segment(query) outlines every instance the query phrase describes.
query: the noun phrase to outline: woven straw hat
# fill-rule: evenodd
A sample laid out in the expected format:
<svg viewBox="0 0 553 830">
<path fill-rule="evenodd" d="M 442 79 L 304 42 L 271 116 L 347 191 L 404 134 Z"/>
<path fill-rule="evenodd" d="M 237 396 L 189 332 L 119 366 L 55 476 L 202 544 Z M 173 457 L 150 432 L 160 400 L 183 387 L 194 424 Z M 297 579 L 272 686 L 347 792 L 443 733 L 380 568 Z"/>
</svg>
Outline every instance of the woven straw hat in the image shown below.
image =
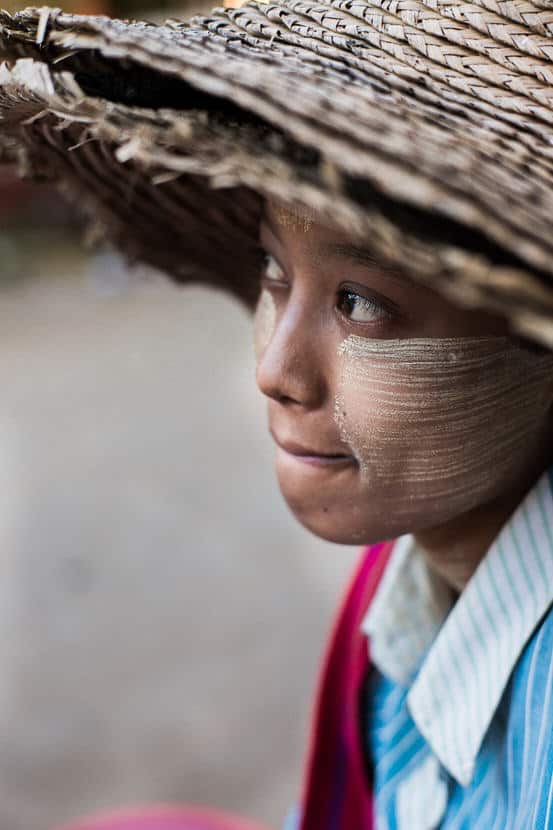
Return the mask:
<svg viewBox="0 0 553 830">
<path fill-rule="evenodd" d="M 91 213 L 96 231 L 107 235 L 134 260 L 149 261 L 181 281 L 200 279 L 227 288 L 251 306 L 256 300 L 260 253 L 256 245 L 260 201 L 264 196 L 318 211 L 322 219 L 363 239 L 376 255 L 460 302 L 504 312 L 519 332 L 553 346 L 553 2 L 549 0 L 332 0 L 285 0 L 279 3 L 250 2 L 238 9 L 220 8 L 186 23 L 171 19 L 162 25 L 71 15 L 47 8 L 0 14 L 0 126 L 0 143 L 5 161 L 17 160 L 25 174 L 55 179 Z"/>
</svg>

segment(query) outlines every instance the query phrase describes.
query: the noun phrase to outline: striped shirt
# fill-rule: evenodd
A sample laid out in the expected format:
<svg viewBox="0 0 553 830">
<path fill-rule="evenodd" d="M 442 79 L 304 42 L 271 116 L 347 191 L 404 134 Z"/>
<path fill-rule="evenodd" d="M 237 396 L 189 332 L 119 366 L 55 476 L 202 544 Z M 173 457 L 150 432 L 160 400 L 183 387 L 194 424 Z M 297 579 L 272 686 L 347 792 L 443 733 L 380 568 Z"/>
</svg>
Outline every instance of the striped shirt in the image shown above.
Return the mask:
<svg viewBox="0 0 553 830">
<path fill-rule="evenodd" d="M 410 535 L 400 538 L 362 626 L 369 638 L 373 669 L 368 679 L 365 712 L 367 747 L 374 775 L 376 830 L 553 830 L 553 478 L 552 471 L 543 475 L 501 531 L 455 603 L 447 585 L 430 571 Z"/>
</svg>

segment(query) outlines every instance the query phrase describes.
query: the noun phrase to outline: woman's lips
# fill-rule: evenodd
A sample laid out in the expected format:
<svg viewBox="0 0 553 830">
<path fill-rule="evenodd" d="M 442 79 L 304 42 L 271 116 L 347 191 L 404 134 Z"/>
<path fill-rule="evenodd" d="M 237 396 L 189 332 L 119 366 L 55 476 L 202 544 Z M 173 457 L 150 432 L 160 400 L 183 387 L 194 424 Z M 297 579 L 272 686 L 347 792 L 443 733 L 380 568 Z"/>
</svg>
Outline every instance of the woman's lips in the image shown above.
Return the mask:
<svg viewBox="0 0 553 830">
<path fill-rule="evenodd" d="M 348 456 L 335 457 L 325 456 L 299 455 L 289 453 L 285 450 L 281 450 L 289 456 L 293 458 L 297 461 L 308 465 L 320 467 L 326 467 L 330 466 L 335 467 L 340 466 L 349 465 L 353 462 L 353 458 Z"/>
<path fill-rule="evenodd" d="M 291 457 L 297 461 L 306 464 L 314 466 L 334 466 L 332 467 L 347 465 L 356 461 L 352 455 L 340 454 L 321 453 L 309 448 L 306 448 L 293 442 L 289 442 L 283 443 L 276 441 L 279 448 L 284 454 Z"/>
</svg>

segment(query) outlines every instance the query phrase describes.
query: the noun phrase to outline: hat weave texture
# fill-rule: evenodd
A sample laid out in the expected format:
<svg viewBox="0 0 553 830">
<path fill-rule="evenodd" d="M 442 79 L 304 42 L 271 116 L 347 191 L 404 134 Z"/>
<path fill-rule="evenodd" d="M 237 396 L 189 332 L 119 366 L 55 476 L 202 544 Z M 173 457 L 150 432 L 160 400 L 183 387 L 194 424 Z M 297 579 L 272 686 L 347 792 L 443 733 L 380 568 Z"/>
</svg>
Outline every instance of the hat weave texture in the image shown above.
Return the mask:
<svg viewBox="0 0 553 830">
<path fill-rule="evenodd" d="M 553 346 L 553 3 L 548 0 L 333 0 L 316 4 L 307 0 L 285 0 L 279 4 L 250 2 L 238 9 L 218 9 L 189 21 L 167 20 L 164 25 L 73 15 L 47 8 L 0 14 L 0 138 L 4 161 L 17 160 L 25 174 L 59 180 L 68 193 L 86 205 L 98 231 L 108 236 L 132 258 L 148 261 L 182 281 L 200 279 L 227 288 L 252 306 L 256 297 L 260 255 L 256 238 L 261 197 L 274 198 L 320 212 L 321 218 L 363 240 L 377 256 L 462 303 L 502 311 L 522 333 Z"/>
</svg>

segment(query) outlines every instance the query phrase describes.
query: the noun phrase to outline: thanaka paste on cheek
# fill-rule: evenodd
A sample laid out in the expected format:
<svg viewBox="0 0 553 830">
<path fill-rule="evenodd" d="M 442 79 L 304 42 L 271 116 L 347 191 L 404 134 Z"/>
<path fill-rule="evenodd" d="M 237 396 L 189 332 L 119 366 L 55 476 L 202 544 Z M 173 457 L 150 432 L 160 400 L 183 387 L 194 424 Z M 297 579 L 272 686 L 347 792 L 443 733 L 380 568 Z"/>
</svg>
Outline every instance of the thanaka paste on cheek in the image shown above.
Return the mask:
<svg viewBox="0 0 553 830">
<path fill-rule="evenodd" d="M 446 514 L 470 509 L 489 497 L 494 497 L 504 482 L 525 469 L 525 461 L 541 436 L 553 395 L 553 354 L 537 355 L 521 348 L 506 337 L 382 340 L 350 335 L 338 347 L 340 372 L 335 403 L 335 417 L 343 441 L 350 446 L 359 463 L 361 479 L 366 487 L 376 486 L 380 495 L 389 496 L 396 514 L 415 516 L 422 506 Z"/>
<path fill-rule="evenodd" d="M 256 359 L 259 360 L 263 355 L 274 333 L 276 318 L 276 309 L 273 297 L 268 290 L 263 289 L 260 295 L 256 309 L 254 319 L 254 347 Z"/>
</svg>

